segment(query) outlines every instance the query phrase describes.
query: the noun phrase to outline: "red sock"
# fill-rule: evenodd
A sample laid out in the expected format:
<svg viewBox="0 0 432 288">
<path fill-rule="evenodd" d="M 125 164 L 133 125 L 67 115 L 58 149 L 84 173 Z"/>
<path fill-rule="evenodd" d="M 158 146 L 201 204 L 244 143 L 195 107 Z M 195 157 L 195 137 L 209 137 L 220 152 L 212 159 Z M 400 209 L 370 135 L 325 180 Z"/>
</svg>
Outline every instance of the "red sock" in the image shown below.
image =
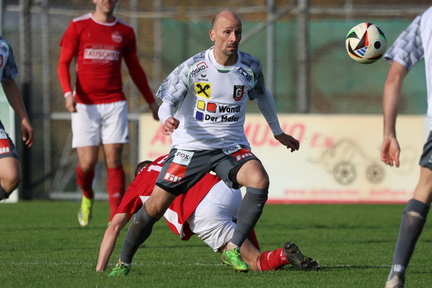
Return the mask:
<svg viewBox="0 0 432 288">
<path fill-rule="evenodd" d="M 81 170 L 79 166 L 76 169 L 76 174 L 77 178 L 76 182 L 78 186 L 82 191 L 83 196 L 89 199 L 95 198 L 94 197 L 94 193 L 92 187 L 92 183 L 95 175 L 94 171 L 89 172 L 85 173 Z"/>
<path fill-rule="evenodd" d="M 263 252 L 260 256 L 257 261 L 257 266 L 260 271 L 265 271 L 276 270 L 289 263 L 283 251 L 283 248 L 280 248 L 276 250 Z"/>
<path fill-rule="evenodd" d="M 123 196 L 125 192 L 125 174 L 122 166 L 114 168 L 107 168 L 107 189 L 109 201 L 110 211 L 110 215 L 109 222 L 115 214 Z"/>
</svg>

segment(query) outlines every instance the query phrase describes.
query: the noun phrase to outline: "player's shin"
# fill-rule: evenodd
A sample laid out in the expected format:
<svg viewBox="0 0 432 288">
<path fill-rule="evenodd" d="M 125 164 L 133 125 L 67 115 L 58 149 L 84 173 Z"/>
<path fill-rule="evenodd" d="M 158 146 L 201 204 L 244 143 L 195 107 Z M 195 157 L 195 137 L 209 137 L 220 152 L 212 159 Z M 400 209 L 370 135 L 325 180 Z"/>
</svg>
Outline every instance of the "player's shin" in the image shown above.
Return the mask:
<svg viewBox="0 0 432 288">
<path fill-rule="evenodd" d="M 153 226 L 159 219 L 154 218 L 149 215 L 148 214 L 144 206 L 142 206 L 140 210 L 136 213 L 128 230 L 125 238 L 121 253 L 120 260 L 124 263 L 128 264 L 132 263 L 133 257 L 137 250 L 140 246 L 150 235 L 152 231 Z"/>
<path fill-rule="evenodd" d="M 268 189 L 263 189 L 253 188 L 247 187 L 246 193 L 243 199 L 238 212 L 237 218 L 237 223 L 235 231 L 233 237 L 230 242 L 236 246 L 240 247 L 254 227 L 261 215 L 266 201 L 268 197 Z"/>
</svg>

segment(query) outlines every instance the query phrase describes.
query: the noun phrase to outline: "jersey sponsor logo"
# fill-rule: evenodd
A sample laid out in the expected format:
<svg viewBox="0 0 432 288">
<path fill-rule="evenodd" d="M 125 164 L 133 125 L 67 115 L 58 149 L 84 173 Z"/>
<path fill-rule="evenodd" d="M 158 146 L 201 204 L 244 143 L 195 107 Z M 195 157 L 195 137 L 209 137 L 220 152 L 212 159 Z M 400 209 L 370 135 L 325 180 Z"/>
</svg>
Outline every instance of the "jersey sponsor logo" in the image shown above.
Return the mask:
<svg viewBox="0 0 432 288">
<path fill-rule="evenodd" d="M 86 48 L 84 51 L 84 59 L 87 60 L 95 60 L 107 62 L 110 61 L 118 61 L 119 59 L 120 52 L 115 50 L 109 49 L 100 49 Z"/>
<path fill-rule="evenodd" d="M 252 75 L 251 75 L 245 70 L 241 67 L 237 70 L 240 75 L 244 77 L 247 81 L 251 81 L 252 79 Z"/>
<path fill-rule="evenodd" d="M 199 100 L 197 102 L 197 108 L 200 110 L 209 112 L 214 113 L 217 111 L 217 104 L 212 102 L 206 103 L 205 101 Z"/>
<path fill-rule="evenodd" d="M 195 75 L 202 72 L 208 68 L 208 65 L 203 61 L 198 63 L 194 66 L 194 68 L 190 71 L 190 75 L 192 76 L 196 76 Z"/>
<path fill-rule="evenodd" d="M 112 40 L 117 43 L 121 43 L 122 39 L 122 36 L 120 32 L 116 31 L 111 35 Z"/>
<path fill-rule="evenodd" d="M 239 121 L 240 117 L 233 115 L 220 115 L 224 113 L 229 114 L 241 113 L 241 106 L 239 105 L 235 106 L 219 105 L 216 103 L 211 102 L 207 103 L 201 100 L 197 100 L 197 109 L 201 111 L 196 110 L 195 119 L 202 122 L 206 121 L 207 122 L 235 122 Z M 214 114 L 217 113 L 216 115 L 208 114 L 202 112 L 200 111 L 209 112 Z"/>
<path fill-rule="evenodd" d="M 177 150 L 174 156 L 173 163 L 176 163 L 181 165 L 188 166 L 194 154 L 194 152 L 187 151 L 183 150 Z"/>
<path fill-rule="evenodd" d="M 227 155 L 230 155 L 240 150 L 244 150 L 246 149 L 242 149 L 240 145 L 236 144 L 236 145 L 230 147 L 222 150 L 223 153 Z"/>
<path fill-rule="evenodd" d="M 207 99 L 210 99 L 211 93 L 211 84 L 208 83 L 198 82 L 196 83 L 195 84 L 195 92 L 197 96 Z"/>
<path fill-rule="evenodd" d="M 245 86 L 243 85 L 234 85 L 234 88 L 233 97 L 235 101 L 239 101 L 243 98 L 244 94 L 244 92 Z"/>
<path fill-rule="evenodd" d="M 175 163 L 171 163 L 166 173 L 165 174 L 163 179 L 170 182 L 177 183 L 181 182 L 182 178 L 183 179 L 186 172 L 186 166 L 180 165 Z"/>
<path fill-rule="evenodd" d="M 207 74 L 200 74 L 200 78 L 199 76 L 198 81 L 207 81 L 208 83 L 209 79 L 207 78 Z"/>
</svg>

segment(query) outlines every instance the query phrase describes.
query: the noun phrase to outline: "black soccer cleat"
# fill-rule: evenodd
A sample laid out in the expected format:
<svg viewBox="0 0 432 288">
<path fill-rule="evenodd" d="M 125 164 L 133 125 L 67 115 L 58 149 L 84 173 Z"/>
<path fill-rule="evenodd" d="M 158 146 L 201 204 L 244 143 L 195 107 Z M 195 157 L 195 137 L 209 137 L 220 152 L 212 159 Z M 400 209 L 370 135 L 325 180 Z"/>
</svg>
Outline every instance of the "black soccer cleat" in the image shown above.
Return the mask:
<svg viewBox="0 0 432 288">
<path fill-rule="evenodd" d="M 296 268 L 303 271 L 317 271 L 321 268 L 318 262 L 311 258 L 303 255 L 300 251 L 297 245 L 292 241 L 284 243 L 283 251 L 289 262 L 292 265 Z"/>
</svg>

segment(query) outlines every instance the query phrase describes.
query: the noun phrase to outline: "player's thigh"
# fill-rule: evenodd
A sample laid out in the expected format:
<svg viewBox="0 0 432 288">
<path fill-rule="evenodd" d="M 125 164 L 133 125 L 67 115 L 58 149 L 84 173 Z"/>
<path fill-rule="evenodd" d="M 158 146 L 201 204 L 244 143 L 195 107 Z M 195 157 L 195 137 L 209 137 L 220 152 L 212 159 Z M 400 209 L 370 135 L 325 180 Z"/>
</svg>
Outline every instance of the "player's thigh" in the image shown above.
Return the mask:
<svg viewBox="0 0 432 288">
<path fill-rule="evenodd" d="M 241 185 L 249 187 L 260 188 L 268 188 L 269 184 L 269 178 L 265 169 L 260 161 L 254 159 L 249 161 L 248 161 L 242 165 L 237 174 L 237 182 Z"/>
<path fill-rule="evenodd" d="M 72 143 L 72 148 L 92 146 L 98 146 L 102 143 L 100 127 L 101 123 L 101 118 L 97 109 L 97 105 L 87 105 L 78 103 L 76 107 L 77 108 L 77 112 L 71 114 L 72 134 L 73 132 Z"/>
<path fill-rule="evenodd" d="M 103 149 L 105 157 L 105 161 L 108 168 L 113 168 L 121 166 L 122 162 L 122 154 L 123 144 L 117 143 L 113 144 L 103 144 Z"/>
<path fill-rule="evenodd" d="M 103 144 L 108 144 L 129 143 L 128 132 L 128 117 L 127 106 L 126 101 L 121 101 L 117 102 L 99 105 L 98 108 L 102 118 L 101 125 L 101 136 Z"/>
<path fill-rule="evenodd" d="M 413 198 L 422 202 L 430 205 L 432 201 L 432 170 L 428 168 L 424 167 L 420 167 L 420 175 L 418 183 L 416 188 L 414 194 Z"/>
<path fill-rule="evenodd" d="M 237 212 L 242 199 L 240 190 L 230 189 L 221 181 L 214 186 L 199 204 L 192 215 L 188 220 L 191 230 L 202 240 L 216 252 L 219 248 L 227 243 L 232 238 L 236 226 L 233 220 L 237 218 Z"/>
<path fill-rule="evenodd" d="M 76 149 L 78 161 L 78 164 L 82 171 L 86 173 L 87 172 L 94 170 L 96 165 L 98 161 L 99 146 L 88 146 L 84 147 L 77 147 Z"/>
<path fill-rule="evenodd" d="M 21 179 L 21 171 L 19 162 L 17 158 L 11 157 L 2 157 L 4 158 L 0 158 L 0 174 L 1 184 L 3 188 L 7 191 L 15 189 Z"/>
</svg>

